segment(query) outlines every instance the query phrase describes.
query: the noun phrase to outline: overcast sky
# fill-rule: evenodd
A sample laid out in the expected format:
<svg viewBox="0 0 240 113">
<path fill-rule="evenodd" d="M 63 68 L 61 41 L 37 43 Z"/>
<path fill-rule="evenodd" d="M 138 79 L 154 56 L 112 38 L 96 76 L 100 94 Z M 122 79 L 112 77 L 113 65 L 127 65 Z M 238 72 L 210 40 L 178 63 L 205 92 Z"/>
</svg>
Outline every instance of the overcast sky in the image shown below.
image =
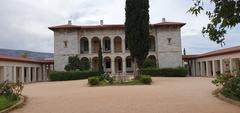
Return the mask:
<svg viewBox="0 0 240 113">
<path fill-rule="evenodd" d="M 120 24 L 124 23 L 125 17 L 125 13 L 124 9 L 125 5 L 125 0 L 1 0 L 0 9 L 0 48 L 12 49 L 25 50 L 37 51 L 42 52 L 53 52 L 53 32 L 48 29 L 49 26 L 65 24 L 71 19 L 74 24 L 80 25 L 99 24 L 99 20 L 103 19 L 105 24 Z M 184 22 L 188 24 L 182 28 L 182 44 L 183 48 L 186 48 L 188 54 L 196 54 L 206 52 L 212 50 L 219 49 L 222 47 L 210 41 L 202 36 L 201 31 L 202 27 L 208 23 L 208 19 L 205 15 L 201 15 L 196 17 L 186 12 L 192 4 L 192 0 L 150 0 L 150 23 L 159 23 L 164 17 L 168 21 L 173 21 Z M 233 46 L 240 45 L 240 33 L 239 31 L 240 27 L 231 30 L 227 35 L 226 45 L 224 48 Z M 208 4 L 205 8 L 211 8 Z"/>
</svg>

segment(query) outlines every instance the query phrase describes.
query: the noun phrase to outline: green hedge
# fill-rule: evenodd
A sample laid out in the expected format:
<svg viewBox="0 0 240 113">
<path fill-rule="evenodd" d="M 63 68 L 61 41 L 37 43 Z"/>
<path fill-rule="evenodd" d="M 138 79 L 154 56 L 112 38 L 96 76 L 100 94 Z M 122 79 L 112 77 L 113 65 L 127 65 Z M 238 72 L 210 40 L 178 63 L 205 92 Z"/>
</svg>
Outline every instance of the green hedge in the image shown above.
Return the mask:
<svg viewBox="0 0 240 113">
<path fill-rule="evenodd" d="M 76 80 L 87 79 L 88 77 L 97 76 L 100 74 L 98 72 L 90 71 L 77 71 L 75 72 L 51 72 L 49 76 L 49 79 L 52 81 L 61 81 Z"/>
<path fill-rule="evenodd" d="M 165 68 L 159 69 L 155 68 L 141 69 L 140 68 L 140 73 L 143 75 L 149 75 L 155 77 L 186 77 L 188 73 L 188 70 L 186 68 L 182 67 L 177 67 L 179 68 Z"/>
</svg>

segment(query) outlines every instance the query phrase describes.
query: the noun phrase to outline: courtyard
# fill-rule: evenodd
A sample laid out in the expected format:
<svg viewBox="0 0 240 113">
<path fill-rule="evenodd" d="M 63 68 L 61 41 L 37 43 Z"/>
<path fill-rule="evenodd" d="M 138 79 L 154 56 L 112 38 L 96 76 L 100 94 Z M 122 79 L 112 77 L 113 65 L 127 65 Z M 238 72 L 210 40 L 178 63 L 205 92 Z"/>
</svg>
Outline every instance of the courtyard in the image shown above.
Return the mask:
<svg viewBox="0 0 240 113">
<path fill-rule="evenodd" d="M 122 86 L 93 87 L 87 86 L 87 80 L 74 81 L 60 82 L 47 82 L 28 84 L 26 85 L 22 94 L 28 97 L 26 105 L 19 109 L 15 109 L 12 113 L 240 113 L 240 107 L 227 103 L 217 98 L 212 95 L 212 91 L 217 88 L 211 84 L 211 78 L 186 77 L 188 78 L 153 78 L 153 85 Z"/>
</svg>

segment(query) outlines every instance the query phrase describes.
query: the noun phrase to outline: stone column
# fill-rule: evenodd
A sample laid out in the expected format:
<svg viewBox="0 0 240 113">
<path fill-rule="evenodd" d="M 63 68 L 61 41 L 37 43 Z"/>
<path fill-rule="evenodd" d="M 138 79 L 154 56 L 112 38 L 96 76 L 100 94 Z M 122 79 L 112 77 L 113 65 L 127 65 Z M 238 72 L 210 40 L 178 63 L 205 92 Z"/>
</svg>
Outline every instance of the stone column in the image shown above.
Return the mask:
<svg viewBox="0 0 240 113">
<path fill-rule="evenodd" d="M 36 67 L 33 67 L 33 70 L 32 75 L 33 73 L 32 77 L 33 75 L 32 81 L 35 82 L 36 82 L 37 78 L 37 74 Z"/>
<path fill-rule="evenodd" d="M 126 51 L 125 46 L 125 38 L 122 38 L 122 53 L 125 53 L 125 49 Z"/>
<path fill-rule="evenodd" d="M 230 61 L 229 65 L 230 67 L 230 73 L 233 74 L 233 64 L 232 60 L 234 59 L 230 58 L 229 61 Z"/>
<path fill-rule="evenodd" d="M 27 77 L 26 82 L 29 83 L 31 82 L 31 67 L 27 67 L 27 73 L 26 71 Z"/>
<path fill-rule="evenodd" d="M 42 73 L 43 78 L 43 82 L 44 81 L 46 80 L 46 67 L 44 63 L 42 68 L 43 70 L 43 75 Z"/>
<path fill-rule="evenodd" d="M 91 37 L 89 40 L 89 54 L 93 53 L 92 52 L 92 48 Z"/>
<path fill-rule="evenodd" d="M 7 81 L 8 79 L 8 77 L 7 66 L 3 66 L 3 71 L 4 77 L 4 81 Z"/>
<path fill-rule="evenodd" d="M 38 67 L 38 80 L 41 81 L 42 81 L 42 71 L 41 67 Z"/>
<path fill-rule="evenodd" d="M 223 59 L 220 59 L 220 73 L 223 74 L 224 73 L 223 70 Z"/>
<path fill-rule="evenodd" d="M 206 61 L 206 76 L 210 76 L 209 70 L 210 72 L 209 66 L 210 68 L 209 63 L 210 62 Z"/>
<path fill-rule="evenodd" d="M 200 76 L 203 76 L 204 72 L 203 69 L 204 71 L 203 66 L 203 62 L 200 62 L 200 68 L 201 68 L 200 72 Z"/>
<path fill-rule="evenodd" d="M 216 75 L 216 70 L 215 66 L 216 68 L 215 64 L 215 60 L 212 61 L 212 65 L 213 77 L 217 76 Z"/>
<path fill-rule="evenodd" d="M 12 76 L 13 74 L 12 82 L 15 83 L 17 82 L 17 68 L 18 67 L 14 66 L 12 67 L 13 71 Z"/>
<path fill-rule="evenodd" d="M 122 63 L 123 69 L 123 75 L 126 75 L 126 58 L 123 57 L 122 61 L 123 65 Z"/>
<path fill-rule="evenodd" d="M 115 73 L 115 60 L 113 60 L 115 59 L 111 60 L 111 63 L 112 75 L 115 75 L 116 71 Z"/>
<path fill-rule="evenodd" d="M 21 76 L 20 76 L 22 84 L 23 82 L 24 84 L 24 79 L 25 79 L 24 75 L 25 71 L 24 73 L 24 67 L 21 67 L 20 70 Z"/>
<path fill-rule="evenodd" d="M 114 53 L 114 38 L 109 39 L 111 40 L 111 53 Z"/>
</svg>

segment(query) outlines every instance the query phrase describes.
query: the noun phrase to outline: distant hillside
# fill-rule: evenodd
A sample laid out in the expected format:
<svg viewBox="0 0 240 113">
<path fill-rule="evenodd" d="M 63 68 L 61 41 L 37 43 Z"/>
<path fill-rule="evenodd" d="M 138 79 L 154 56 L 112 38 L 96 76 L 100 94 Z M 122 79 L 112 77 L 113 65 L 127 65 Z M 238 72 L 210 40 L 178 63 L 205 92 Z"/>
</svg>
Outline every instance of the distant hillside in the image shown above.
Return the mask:
<svg viewBox="0 0 240 113">
<path fill-rule="evenodd" d="M 53 57 L 53 53 L 36 52 L 31 51 L 19 50 L 4 49 L 0 49 L 0 55 L 6 55 L 10 56 L 21 57 L 22 55 L 22 54 L 26 53 L 28 57 L 28 58 L 37 59 L 54 58 Z"/>
</svg>

